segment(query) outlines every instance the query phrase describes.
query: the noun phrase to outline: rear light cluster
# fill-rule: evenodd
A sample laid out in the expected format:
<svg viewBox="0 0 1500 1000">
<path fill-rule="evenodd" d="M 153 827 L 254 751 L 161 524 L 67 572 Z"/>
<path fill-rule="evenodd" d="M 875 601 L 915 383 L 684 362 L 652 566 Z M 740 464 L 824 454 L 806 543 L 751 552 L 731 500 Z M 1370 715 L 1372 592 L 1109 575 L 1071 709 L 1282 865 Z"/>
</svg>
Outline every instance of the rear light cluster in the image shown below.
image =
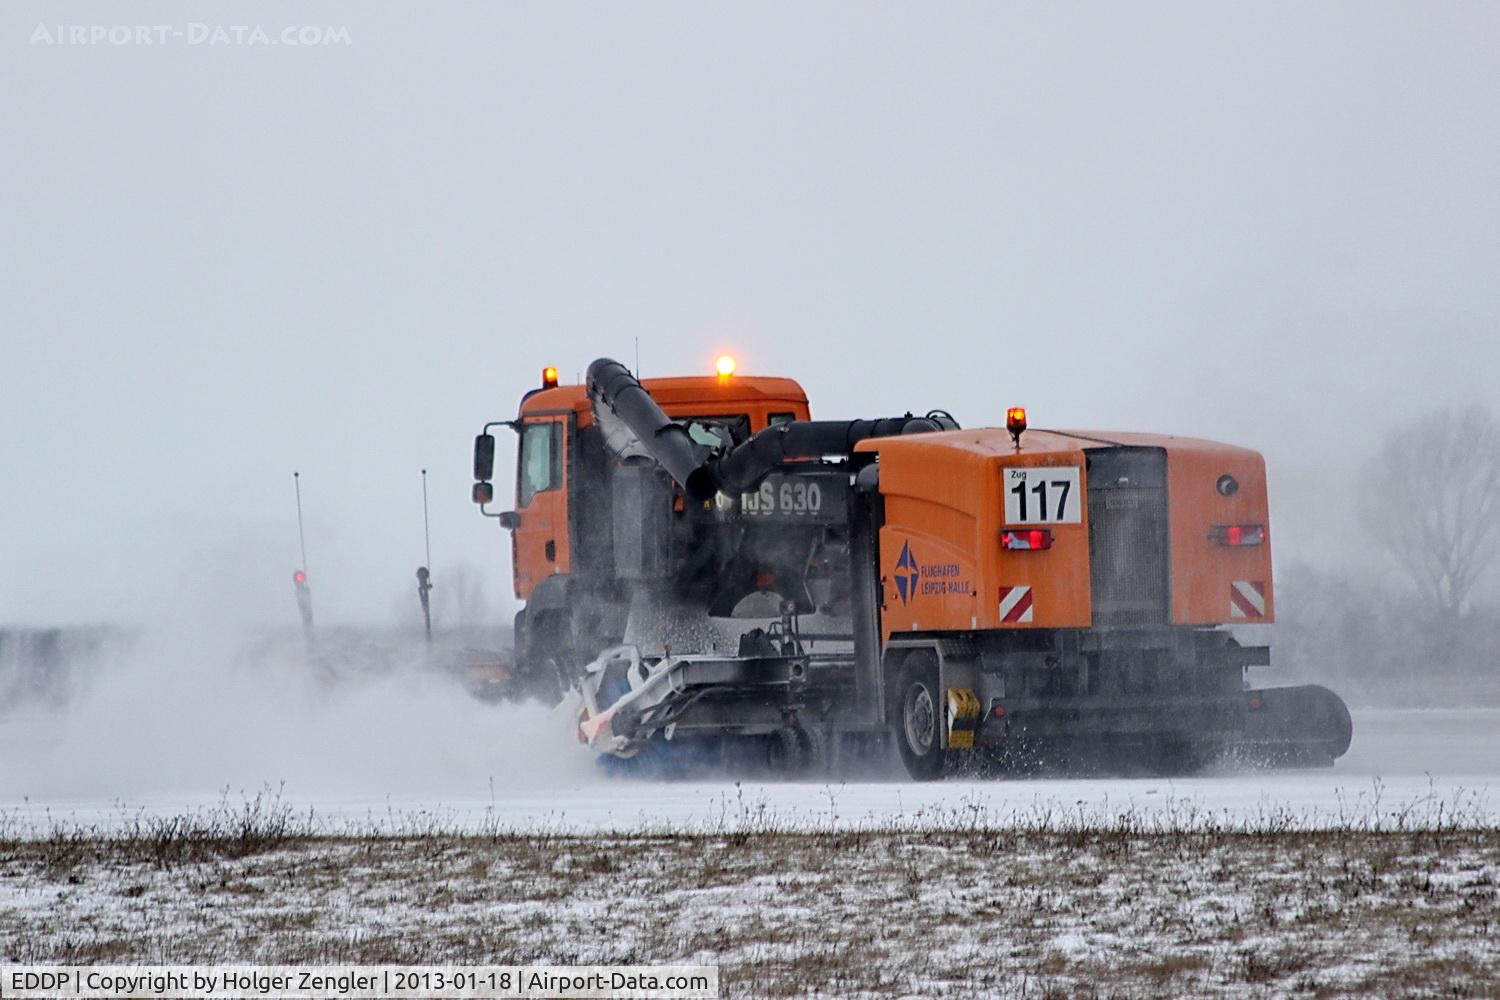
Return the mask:
<svg viewBox="0 0 1500 1000">
<path fill-rule="evenodd" d="M 1046 529 L 1027 529 L 1023 530 L 1004 530 L 1001 535 L 1002 547 L 1008 550 L 1045 550 L 1051 548 L 1053 539 L 1051 530 Z"/>
<path fill-rule="evenodd" d="M 1210 538 L 1221 545 L 1232 547 L 1258 546 L 1265 542 L 1265 527 L 1261 525 L 1218 525 L 1211 530 Z"/>
</svg>

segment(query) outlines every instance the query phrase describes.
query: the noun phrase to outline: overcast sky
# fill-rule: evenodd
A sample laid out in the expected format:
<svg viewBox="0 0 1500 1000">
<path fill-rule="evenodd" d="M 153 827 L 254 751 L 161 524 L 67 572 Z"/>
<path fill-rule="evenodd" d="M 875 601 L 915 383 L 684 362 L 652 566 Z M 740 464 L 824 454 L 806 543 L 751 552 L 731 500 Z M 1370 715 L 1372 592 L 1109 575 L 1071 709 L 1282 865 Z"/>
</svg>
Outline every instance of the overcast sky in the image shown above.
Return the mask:
<svg viewBox="0 0 1500 1000">
<path fill-rule="evenodd" d="M 572 375 L 607 353 L 656 375 L 706 372 L 719 350 L 736 351 L 743 371 L 799 377 L 818 416 L 850 418 L 945 406 L 967 425 L 1001 422 L 1006 405 L 1027 404 L 1035 425 L 1185 432 L 1259 448 L 1270 462 L 1278 559 L 1359 566 L 1364 543 L 1348 517 L 1352 472 L 1382 434 L 1425 407 L 1476 402 L 1500 411 L 1500 4 L 597 4 L 7 4 L 0 8 L 0 469 L 0 623 L 135 622 L 214 612 L 249 621 L 295 621 L 289 576 L 298 559 L 291 471 L 303 473 L 310 568 L 320 615 L 377 622 L 408 600 L 422 553 L 420 468 L 430 469 L 434 581 L 464 562 L 482 574 L 498 618 L 509 598 L 508 540 L 467 503 L 471 438 L 485 419 L 508 417 L 545 363 Z M 194 43 L 202 27 L 335 28 L 331 45 Z M 69 44 L 70 27 L 144 26 L 155 44 Z"/>
</svg>

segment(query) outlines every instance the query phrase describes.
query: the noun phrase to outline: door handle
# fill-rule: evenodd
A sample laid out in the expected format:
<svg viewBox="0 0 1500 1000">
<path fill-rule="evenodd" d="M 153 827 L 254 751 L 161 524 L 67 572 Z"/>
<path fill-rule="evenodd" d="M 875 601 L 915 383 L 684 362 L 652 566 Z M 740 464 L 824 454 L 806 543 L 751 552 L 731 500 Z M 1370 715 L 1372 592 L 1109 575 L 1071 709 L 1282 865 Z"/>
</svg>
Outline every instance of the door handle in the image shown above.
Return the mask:
<svg viewBox="0 0 1500 1000">
<path fill-rule="evenodd" d="M 545 542 L 544 550 L 545 558 L 550 562 L 555 562 L 556 556 L 556 545 L 555 540 L 550 539 Z"/>
</svg>

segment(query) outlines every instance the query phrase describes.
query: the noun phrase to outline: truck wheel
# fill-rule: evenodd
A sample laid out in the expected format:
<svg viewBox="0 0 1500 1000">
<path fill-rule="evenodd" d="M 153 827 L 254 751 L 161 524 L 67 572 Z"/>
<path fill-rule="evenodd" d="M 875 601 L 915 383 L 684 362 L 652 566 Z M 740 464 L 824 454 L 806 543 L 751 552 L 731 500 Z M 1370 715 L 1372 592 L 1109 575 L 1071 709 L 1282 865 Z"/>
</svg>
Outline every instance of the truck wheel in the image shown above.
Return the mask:
<svg viewBox="0 0 1500 1000">
<path fill-rule="evenodd" d="M 571 637 L 567 616 L 556 614 L 543 614 L 527 618 L 526 627 L 525 654 L 519 658 L 518 671 L 524 694 L 551 706 L 560 702 L 570 683 Z"/>
<path fill-rule="evenodd" d="M 893 705 L 896 709 L 894 737 L 903 762 L 911 778 L 920 781 L 936 780 L 944 773 L 947 754 L 941 746 L 941 727 L 943 723 L 943 704 L 939 693 L 937 663 L 931 653 L 923 651 L 908 655 L 899 673 Z"/>
</svg>

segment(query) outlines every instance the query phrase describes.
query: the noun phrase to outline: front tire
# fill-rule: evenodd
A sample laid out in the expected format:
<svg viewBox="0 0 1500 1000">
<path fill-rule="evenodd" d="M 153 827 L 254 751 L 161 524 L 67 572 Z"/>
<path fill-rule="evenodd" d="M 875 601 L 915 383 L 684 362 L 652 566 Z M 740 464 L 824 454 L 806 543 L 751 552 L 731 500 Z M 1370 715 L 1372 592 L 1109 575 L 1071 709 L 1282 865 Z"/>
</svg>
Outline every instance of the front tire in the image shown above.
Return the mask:
<svg viewBox="0 0 1500 1000">
<path fill-rule="evenodd" d="M 942 747 L 943 703 L 939 692 L 937 663 L 931 653 L 917 652 L 907 657 L 898 676 L 892 704 L 895 709 L 894 736 L 903 764 L 911 778 L 919 782 L 939 779 L 946 769 L 947 753 Z"/>
<path fill-rule="evenodd" d="M 569 619 L 565 614 L 547 613 L 527 616 L 524 626 L 523 654 L 518 658 L 518 678 L 523 697 L 533 698 L 550 707 L 560 702 L 571 684 L 572 665 L 575 661 L 572 648 L 572 637 Z"/>
</svg>

